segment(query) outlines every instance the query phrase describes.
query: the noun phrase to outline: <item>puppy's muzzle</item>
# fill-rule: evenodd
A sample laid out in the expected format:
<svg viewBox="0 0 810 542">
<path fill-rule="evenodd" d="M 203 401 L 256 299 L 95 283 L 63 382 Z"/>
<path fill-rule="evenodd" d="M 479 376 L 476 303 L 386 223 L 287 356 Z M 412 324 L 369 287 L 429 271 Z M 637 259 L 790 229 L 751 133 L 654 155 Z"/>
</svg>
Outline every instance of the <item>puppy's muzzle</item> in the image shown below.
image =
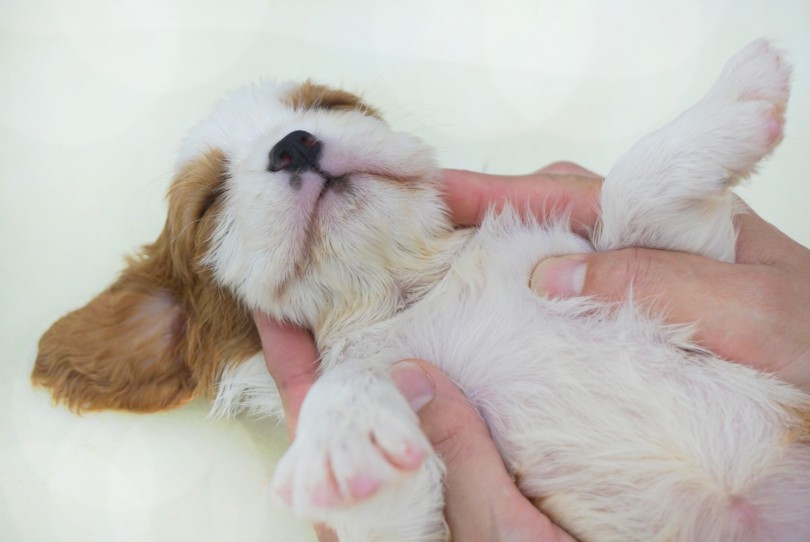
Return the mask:
<svg viewBox="0 0 810 542">
<path fill-rule="evenodd" d="M 319 160 L 322 149 L 322 143 L 311 134 L 305 131 L 297 130 L 282 138 L 270 151 L 269 158 L 268 171 L 275 172 L 284 170 L 293 173 L 300 173 L 307 170 L 320 171 Z"/>
</svg>

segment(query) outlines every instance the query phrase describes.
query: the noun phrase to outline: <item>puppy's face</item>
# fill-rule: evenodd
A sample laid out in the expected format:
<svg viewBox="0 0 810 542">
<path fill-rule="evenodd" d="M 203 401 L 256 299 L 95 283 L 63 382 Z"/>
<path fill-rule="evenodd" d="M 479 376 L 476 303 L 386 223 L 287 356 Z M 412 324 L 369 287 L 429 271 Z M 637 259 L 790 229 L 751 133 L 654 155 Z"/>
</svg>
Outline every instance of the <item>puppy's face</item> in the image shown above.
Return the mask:
<svg viewBox="0 0 810 542">
<path fill-rule="evenodd" d="M 218 106 L 210 118 L 191 137 L 183 152 L 191 155 L 211 146 L 225 151 L 224 183 L 214 190 L 219 204 L 208 219 L 215 222 L 204 262 L 213 269 L 216 279 L 252 307 L 317 329 L 325 310 L 353 310 L 335 306 L 363 295 L 374 298 L 391 292 L 378 292 L 379 288 L 389 289 L 404 269 L 413 267 L 428 241 L 446 230 L 447 225 L 435 187 L 436 168 L 431 150 L 413 137 L 392 131 L 376 112 L 351 94 L 310 84 L 284 89 L 261 87 L 243 89 Z M 229 140 L 229 130 L 239 124 L 238 141 Z M 217 141 L 222 133 L 227 141 Z"/>
<path fill-rule="evenodd" d="M 259 310 L 313 329 L 318 337 L 369 311 L 387 315 L 402 307 L 431 256 L 436 240 L 451 230 L 435 184 L 437 173 L 431 150 L 414 137 L 392 131 L 374 110 L 352 94 L 309 83 L 284 86 L 268 84 L 238 90 L 216 105 L 209 118 L 191 132 L 181 150 L 177 173 L 169 192 L 167 224 L 157 240 L 131 259 L 118 280 L 89 304 L 57 321 L 41 340 L 33 381 L 50 388 L 54 397 L 79 410 L 111 408 L 149 411 L 172 407 L 213 389 L 225 366 L 245 360 L 260 349 L 250 311 Z"/>
</svg>

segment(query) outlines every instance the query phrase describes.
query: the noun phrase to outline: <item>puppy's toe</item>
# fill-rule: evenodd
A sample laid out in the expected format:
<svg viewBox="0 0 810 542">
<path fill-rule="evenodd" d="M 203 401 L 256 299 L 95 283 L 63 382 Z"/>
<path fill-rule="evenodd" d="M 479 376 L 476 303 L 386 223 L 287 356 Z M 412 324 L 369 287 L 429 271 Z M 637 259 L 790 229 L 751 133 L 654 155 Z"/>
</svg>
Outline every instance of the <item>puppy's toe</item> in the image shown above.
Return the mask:
<svg viewBox="0 0 810 542">
<path fill-rule="evenodd" d="M 300 426 L 296 440 L 277 466 L 272 485 L 272 489 L 281 502 L 301 517 L 314 520 L 327 521 L 333 513 L 341 508 L 369 499 L 387 488 L 403 481 L 421 466 L 429 451 L 429 444 L 415 420 L 408 417 L 404 419 L 392 412 L 381 413 L 379 408 L 351 414 L 337 411 L 327 414 L 317 428 Z"/>
<path fill-rule="evenodd" d="M 717 90 L 731 101 L 739 101 L 760 100 L 767 101 L 783 111 L 789 94 L 790 78 L 791 70 L 781 51 L 777 49 L 768 41 L 763 39 L 754 42 L 740 52 L 728 62 L 717 85 Z"/>
</svg>

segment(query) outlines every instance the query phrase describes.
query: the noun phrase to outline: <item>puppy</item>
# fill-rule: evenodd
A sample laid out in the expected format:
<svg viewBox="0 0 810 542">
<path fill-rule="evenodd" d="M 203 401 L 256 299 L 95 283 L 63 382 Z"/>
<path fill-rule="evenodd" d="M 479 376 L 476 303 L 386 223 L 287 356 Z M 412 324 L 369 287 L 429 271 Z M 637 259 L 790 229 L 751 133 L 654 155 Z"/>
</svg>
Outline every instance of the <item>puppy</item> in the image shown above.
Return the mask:
<svg viewBox="0 0 810 542">
<path fill-rule="evenodd" d="M 526 286 L 532 265 L 549 256 L 639 245 L 685 251 L 733 262 L 735 200 L 728 188 L 747 176 L 781 139 L 789 76 L 785 61 L 766 41 L 757 41 L 735 55 L 707 96 L 668 125 L 638 142 L 611 170 L 602 188 L 600 225 L 587 240 L 572 233 L 563 217 L 544 222 L 509 208 L 488 215 L 479 228 L 453 229 L 436 182 L 439 174 L 431 149 L 414 137 L 393 131 L 373 108 L 352 94 L 313 84 L 251 86 L 228 95 L 185 140 L 168 198 L 168 219 L 160 236 L 129 261 L 119 279 L 86 306 L 58 320 L 42 338 L 32 379 L 74 410 L 120 409 L 148 412 L 175 407 L 200 396 L 213 396 L 215 412 L 281 415 L 278 394 L 266 371 L 250 312 L 257 310 L 313 330 L 321 355 L 322 374 L 302 405 L 296 439 L 275 470 L 273 486 L 281 501 L 300 516 L 330 524 L 344 541 L 440 541 L 448 536 L 443 518 L 442 462 L 421 432 L 418 420 L 387 374 L 391 364 L 408 356 L 432 360 L 459 385 L 485 421 L 520 489 L 555 521 L 582 541 L 652 541 L 809 540 L 810 532 L 810 396 L 764 373 L 720 359 L 690 343 L 688 329 L 669 326 L 629 304 L 614 305 L 587 298 L 561 300 L 538 297 Z"/>
</svg>

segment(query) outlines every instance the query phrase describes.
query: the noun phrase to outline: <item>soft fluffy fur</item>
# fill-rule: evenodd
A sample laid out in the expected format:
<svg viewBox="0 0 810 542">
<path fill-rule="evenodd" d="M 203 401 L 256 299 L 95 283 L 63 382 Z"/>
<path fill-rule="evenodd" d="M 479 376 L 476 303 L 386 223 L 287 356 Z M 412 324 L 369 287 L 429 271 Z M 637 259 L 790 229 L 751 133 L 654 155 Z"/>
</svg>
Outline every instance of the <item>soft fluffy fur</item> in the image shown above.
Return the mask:
<svg viewBox="0 0 810 542">
<path fill-rule="evenodd" d="M 561 218 L 543 224 L 512 209 L 488 216 L 479 229 L 453 229 L 436 184 L 438 172 L 431 150 L 417 139 L 391 130 L 373 109 L 351 94 L 311 84 L 279 86 L 269 83 L 240 90 L 223 100 L 185 142 L 169 197 L 169 215 L 163 234 L 130 262 L 119 280 L 85 307 L 60 319 L 43 337 L 33 379 L 76 410 L 111 408 L 151 411 L 179 405 L 201 394 L 214 394 L 216 412 L 279 413 L 279 398 L 264 366 L 249 311 L 258 309 L 313 330 L 322 355 L 323 374 L 302 406 L 296 440 L 277 468 L 273 484 L 281 499 L 299 515 L 331 524 L 344 540 L 436 541 L 444 539 L 442 463 L 421 432 L 418 420 L 390 380 L 386 368 L 399 359 L 413 356 L 432 360 L 459 385 L 484 418 L 519 486 L 543 511 L 581 540 L 771 540 L 810 540 L 810 396 L 755 370 L 718 359 L 690 344 L 687 329 L 667 326 L 628 303 L 617 307 L 586 298 L 559 300 L 539 297 L 526 286 L 531 267 L 546 256 L 630 246 L 647 246 L 689 251 L 733 262 L 735 200 L 728 190 L 780 142 L 789 72 L 781 56 L 762 40 L 744 49 L 728 64 L 717 84 L 698 104 L 633 147 L 609 173 L 602 189 L 600 226 L 588 240 L 573 234 Z M 323 144 L 318 171 L 269 171 L 268 155 L 278 141 L 299 129 L 311 133 Z"/>
</svg>

